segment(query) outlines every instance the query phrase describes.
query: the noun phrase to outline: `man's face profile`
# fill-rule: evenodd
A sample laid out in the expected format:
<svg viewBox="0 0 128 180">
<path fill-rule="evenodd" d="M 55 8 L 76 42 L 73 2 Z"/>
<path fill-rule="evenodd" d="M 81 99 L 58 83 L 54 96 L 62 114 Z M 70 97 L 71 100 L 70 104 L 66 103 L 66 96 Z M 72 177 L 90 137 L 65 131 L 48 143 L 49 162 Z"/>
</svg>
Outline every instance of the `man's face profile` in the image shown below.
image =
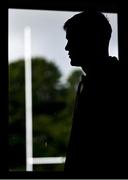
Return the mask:
<svg viewBox="0 0 128 180">
<path fill-rule="evenodd" d="M 79 49 L 79 41 L 77 37 L 78 36 L 75 36 L 72 32 L 72 34 L 67 31 L 66 34 L 67 44 L 65 48 L 66 51 L 68 51 L 69 58 L 71 59 L 71 62 L 70 62 L 72 66 L 76 66 L 79 65 L 80 58 L 79 60 L 80 57 L 79 54 L 80 54 Z"/>
<path fill-rule="evenodd" d="M 88 32 L 87 31 L 83 37 L 82 34 L 81 34 L 77 32 L 69 32 L 67 29 L 66 34 L 67 44 L 65 48 L 66 52 L 67 50 L 68 52 L 69 57 L 71 60 L 70 64 L 73 66 L 80 66 L 87 65 L 88 63 L 87 61 L 94 51 L 92 51 L 93 45 L 92 38 Z"/>
</svg>

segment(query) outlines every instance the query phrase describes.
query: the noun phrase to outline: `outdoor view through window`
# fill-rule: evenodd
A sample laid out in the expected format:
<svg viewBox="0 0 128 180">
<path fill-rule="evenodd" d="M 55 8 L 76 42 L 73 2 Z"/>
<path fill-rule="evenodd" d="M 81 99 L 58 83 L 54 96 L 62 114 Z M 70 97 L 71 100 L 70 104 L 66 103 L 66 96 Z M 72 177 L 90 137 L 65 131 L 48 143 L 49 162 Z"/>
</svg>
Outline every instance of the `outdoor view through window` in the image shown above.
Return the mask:
<svg viewBox="0 0 128 180">
<path fill-rule="evenodd" d="M 66 152 L 70 134 L 75 97 L 78 80 L 82 73 L 81 69 L 70 66 L 70 60 L 65 50 L 65 46 L 67 42 L 63 28 L 64 22 L 71 17 L 79 12 L 40 10 L 31 10 L 9 9 L 9 29 L 8 34 L 9 40 L 8 44 L 9 54 L 8 64 L 9 68 L 9 159 L 9 170 L 12 171 L 63 171 Z M 118 57 L 118 45 L 117 14 L 105 13 L 111 24 L 113 31 L 109 51 L 109 55 Z M 30 66 L 25 68 L 25 61 L 30 60 Z M 30 52 L 28 49 L 28 58 L 24 48 L 30 48 Z M 27 93 L 29 97 L 28 107 L 27 104 Z M 28 67 L 28 74 L 25 72 Z M 26 122 L 28 117 L 28 124 Z M 28 35 L 24 34 L 28 32 Z M 28 113 L 31 116 L 27 116 Z"/>
</svg>

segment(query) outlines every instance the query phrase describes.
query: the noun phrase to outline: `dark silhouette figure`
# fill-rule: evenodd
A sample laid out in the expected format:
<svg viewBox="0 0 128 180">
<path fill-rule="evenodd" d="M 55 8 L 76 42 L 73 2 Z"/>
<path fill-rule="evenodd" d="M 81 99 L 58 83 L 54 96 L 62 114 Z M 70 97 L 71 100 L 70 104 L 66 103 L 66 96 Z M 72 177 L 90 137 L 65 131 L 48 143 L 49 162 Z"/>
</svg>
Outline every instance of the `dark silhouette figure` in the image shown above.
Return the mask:
<svg viewBox="0 0 128 180">
<path fill-rule="evenodd" d="M 121 91 L 123 87 L 120 73 L 120 61 L 115 57 L 110 57 L 108 51 L 110 38 L 111 38 L 112 29 L 107 18 L 102 13 L 94 11 L 88 11 L 77 14 L 64 23 L 64 29 L 66 32 L 67 44 L 65 48 L 68 51 L 72 66 L 80 66 L 87 76 L 83 75 L 78 87 L 73 117 L 71 133 L 66 159 L 65 168 L 65 173 L 71 174 L 74 177 L 103 177 L 123 177 L 128 172 L 127 151 L 127 131 L 125 125 L 125 114 L 121 108 L 122 104 L 122 93 Z"/>
</svg>

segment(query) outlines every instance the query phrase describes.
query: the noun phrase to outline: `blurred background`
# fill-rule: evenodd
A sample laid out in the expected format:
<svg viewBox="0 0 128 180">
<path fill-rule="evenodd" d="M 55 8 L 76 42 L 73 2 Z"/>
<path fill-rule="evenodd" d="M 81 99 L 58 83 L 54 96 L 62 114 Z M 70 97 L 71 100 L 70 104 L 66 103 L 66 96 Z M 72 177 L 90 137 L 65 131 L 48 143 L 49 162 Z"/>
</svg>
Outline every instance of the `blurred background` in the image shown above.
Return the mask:
<svg viewBox="0 0 128 180">
<path fill-rule="evenodd" d="M 8 35 L 9 39 L 8 46 L 9 87 L 9 171 L 26 171 L 26 130 L 25 87 L 25 68 L 24 45 L 24 30 L 28 25 L 31 30 L 31 42 L 32 70 L 31 68 L 32 76 L 32 122 L 33 126 L 32 131 L 33 140 L 32 145 L 33 153 L 33 157 L 65 157 L 71 129 L 73 108 L 74 106 L 76 90 L 82 73 L 82 69 L 73 67 L 70 64 L 70 60 L 65 50 L 65 46 L 67 42 L 63 28 L 64 22 L 72 16 L 80 12 L 34 10 L 8 9 L 9 25 Z M 113 31 L 109 51 L 110 55 L 118 57 L 118 41 L 117 18 L 117 14 L 105 13 L 112 26 Z M 63 171 L 64 163 L 58 164 L 52 163 L 54 164 L 41 164 L 33 165 L 33 171 Z"/>
</svg>

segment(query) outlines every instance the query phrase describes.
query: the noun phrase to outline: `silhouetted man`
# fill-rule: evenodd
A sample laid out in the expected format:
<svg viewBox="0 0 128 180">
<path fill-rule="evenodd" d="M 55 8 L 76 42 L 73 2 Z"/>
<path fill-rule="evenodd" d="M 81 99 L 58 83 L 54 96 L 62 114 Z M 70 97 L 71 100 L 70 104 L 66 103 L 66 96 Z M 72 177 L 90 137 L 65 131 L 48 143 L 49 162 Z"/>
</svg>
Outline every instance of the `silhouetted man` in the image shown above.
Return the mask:
<svg viewBox="0 0 128 180">
<path fill-rule="evenodd" d="M 66 159 L 65 168 L 65 172 L 69 173 L 75 177 L 75 175 L 87 177 L 119 177 L 125 173 L 126 173 L 126 166 L 124 165 L 126 156 L 126 149 L 127 143 L 125 142 L 126 138 L 126 131 L 123 131 L 123 124 L 124 118 L 122 114 L 120 106 L 121 99 L 120 92 L 121 88 L 120 71 L 119 73 L 120 65 L 120 61 L 115 57 L 110 57 L 108 51 L 112 30 L 110 23 L 102 13 L 94 11 L 95 12 L 87 11 L 76 15 L 69 19 L 64 25 L 64 29 L 66 32 L 66 37 L 68 41 L 65 49 L 69 52 L 70 62 L 72 66 L 80 66 L 87 76 L 83 75 L 80 83 L 79 83 L 73 117 L 71 133 Z"/>
</svg>

